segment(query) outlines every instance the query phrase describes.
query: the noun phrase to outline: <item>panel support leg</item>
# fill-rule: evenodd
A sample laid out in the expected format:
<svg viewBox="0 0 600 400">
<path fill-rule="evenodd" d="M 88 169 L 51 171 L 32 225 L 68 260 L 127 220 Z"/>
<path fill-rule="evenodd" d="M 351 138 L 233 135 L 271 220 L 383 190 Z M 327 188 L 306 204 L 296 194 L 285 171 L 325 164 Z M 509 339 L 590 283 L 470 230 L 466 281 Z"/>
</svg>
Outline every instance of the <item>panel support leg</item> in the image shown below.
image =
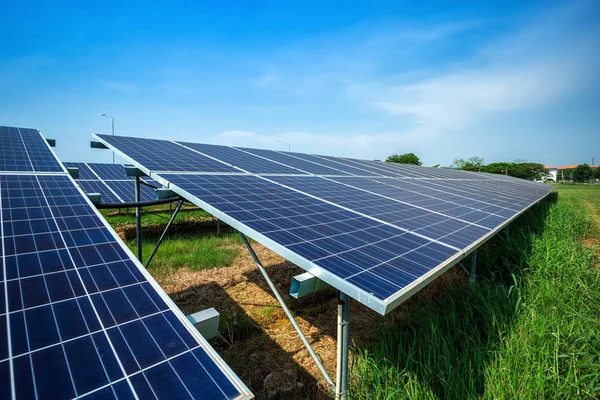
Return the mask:
<svg viewBox="0 0 600 400">
<path fill-rule="evenodd" d="M 506 239 L 508 242 L 510 235 L 510 228 L 509 230 L 510 224 L 508 224 L 505 229 Z"/>
<path fill-rule="evenodd" d="M 184 200 L 183 199 L 178 202 L 178 203 L 168 222 L 155 247 L 145 265 L 147 269 L 149 265 L 158 249 L 162 242 L 166 234 L 173 222 L 183 204 Z"/>
<path fill-rule="evenodd" d="M 220 219 L 216 218 L 217 235 L 220 235 L 221 233 L 221 226 Z"/>
<path fill-rule="evenodd" d="M 244 234 L 238 231 L 239 234 L 244 244 L 248 250 L 261 273 L 287 316 L 303 343 L 309 353 L 314 360 L 318 368 L 329 386 L 333 390 L 335 390 L 335 386 L 333 383 L 321 361 L 312 348 L 308 340 L 295 320 L 289 309 L 265 270 Z"/>
<path fill-rule="evenodd" d="M 474 250 L 471 257 L 471 265 L 470 282 L 473 283 L 476 281 L 476 273 L 477 255 L 477 250 Z"/>
<path fill-rule="evenodd" d="M 137 256 L 140 263 L 143 263 L 142 258 L 142 250 L 141 227 L 141 207 L 137 206 L 136 209 L 136 232 L 137 252 Z M 135 178 L 135 199 L 136 203 L 140 203 L 140 177 L 136 175 Z"/>
<path fill-rule="evenodd" d="M 350 312 L 349 308 L 350 304 L 350 299 L 345 293 L 339 292 L 338 303 L 338 317 L 337 338 L 337 365 L 336 388 L 335 394 L 337 400 L 347 400 L 348 384 L 349 348 L 349 324 Z"/>
</svg>

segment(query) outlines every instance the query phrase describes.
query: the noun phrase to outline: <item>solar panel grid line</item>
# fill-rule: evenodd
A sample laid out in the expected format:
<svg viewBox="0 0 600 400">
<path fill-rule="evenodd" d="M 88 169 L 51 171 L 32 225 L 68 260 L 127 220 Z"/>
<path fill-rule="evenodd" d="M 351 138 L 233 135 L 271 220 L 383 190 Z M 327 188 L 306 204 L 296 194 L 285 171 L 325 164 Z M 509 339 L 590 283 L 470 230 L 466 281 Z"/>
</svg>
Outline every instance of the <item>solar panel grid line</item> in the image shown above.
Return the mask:
<svg viewBox="0 0 600 400">
<path fill-rule="evenodd" d="M 101 195 L 101 202 L 123 202 L 123 199 L 118 195 L 109 187 L 101 180 L 79 180 L 75 183 L 83 189 L 87 196 L 88 194 L 97 193 Z"/>
<path fill-rule="evenodd" d="M 468 182 L 457 186 L 459 189 L 464 187 L 486 196 L 492 196 L 496 200 L 504 199 L 513 201 L 517 200 L 527 202 L 532 196 L 532 194 L 514 189 L 508 186 L 504 186 L 500 187 L 490 182 L 474 181 L 470 181 Z"/>
<path fill-rule="evenodd" d="M 360 190 L 386 198 L 421 209 L 428 211 L 432 213 L 437 214 L 444 216 L 487 229 L 489 228 L 479 225 L 471 221 L 467 221 L 452 215 L 441 212 L 427 208 L 406 200 L 397 199 L 393 197 L 378 193 L 362 188 L 352 185 L 345 183 L 339 179 L 335 180 L 327 177 L 323 177 L 323 179 L 330 179 L 334 182 L 340 183 Z M 377 182 L 387 186 L 394 187 L 401 190 L 425 196 L 433 200 L 443 201 L 450 204 L 454 204 L 460 207 L 464 207 L 468 208 L 472 210 L 481 211 L 475 208 L 469 207 L 446 200 L 441 199 L 430 196 L 412 191 L 411 190 L 394 186 L 378 181 Z M 485 214 L 494 215 L 496 214 L 488 213 Z"/>
<path fill-rule="evenodd" d="M 101 318 L 92 299 L 81 275 L 79 270 L 75 268 L 76 273 L 85 292 L 96 317 L 99 322 L 105 337 L 108 342 L 111 349 L 114 354 L 118 354 L 104 326 L 104 323 Z M 127 375 L 127 373 L 121 361 L 120 357 L 116 356 L 116 360 L 120 368 L 122 373 L 126 378 L 128 384 L 136 399 L 138 398 L 135 390 Z M 45 193 L 42 191 L 42 195 L 44 198 L 52 216 L 52 217 L 57 225 L 56 218 Z M 72 252 L 67 252 L 69 258 L 73 265 L 77 265 L 71 253 Z M 64 243 L 67 243 L 62 232 L 59 229 L 59 233 Z M 96 208 L 91 205 L 87 196 L 83 196 L 90 204 L 91 209 L 96 210 Z M 36 175 L 36 179 L 41 188 L 41 183 Z M 74 393 L 77 393 L 76 388 Z"/>
<path fill-rule="evenodd" d="M 132 158 L 124 153 L 121 148 L 125 148 L 137 158 L 143 161 L 140 165 L 139 169 L 150 176 L 152 172 L 170 171 L 181 172 L 205 172 L 209 170 L 212 172 L 236 172 L 237 170 L 221 162 L 218 162 L 205 156 L 198 156 L 199 152 L 194 152 L 186 148 L 171 140 L 145 139 L 121 136 L 115 136 L 99 134 L 92 134 L 95 138 L 115 149 L 116 153 L 128 160 Z M 140 141 L 152 146 L 152 157 L 147 157 L 140 145 Z"/>
<path fill-rule="evenodd" d="M 251 398 L 252 394 L 245 385 L 222 359 L 202 335 L 192 326 L 187 318 L 175 303 L 164 291 L 147 270 L 137 259 L 128 247 L 122 241 L 118 235 L 114 230 L 109 229 L 109 232 L 120 247 L 129 257 L 137 267 L 139 272 L 144 276 L 146 280 L 155 291 L 166 304 L 170 310 L 199 344 L 209 358 L 214 362 L 230 381 L 235 384 L 240 394 L 240 398 Z M 105 221 L 102 216 L 99 210 L 95 208 L 88 198 L 84 196 L 86 201 L 96 215 L 101 221 Z M 222 391 L 221 385 L 217 385 L 221 391 Z M 209 374 L 209 375 L 214 382 L 213 376 Z M 199 364 L 204 368 L 203 363 Z"/>
<path fill-rule="evenodd" d="M 101 181 L 102 180 L 95 170 L 92 168 L 91 167 L 89 163 L 85 163 L 86 167 L 90 170 L 97 180 Z"/>
<path fill-rule="evenodd" d="M 52 173 L 54 172 L 61 173 L 65 173 L 67 172 L 62 165 L 47 141 L 43 137 L 39 130 L 28 129 L 23 133 L 21 132 L 21 128 L 17 128 L 22 140 L 25 152 L 30 163 L 33 171 Z M 38 147 L 41 147 L 40 154 L 46 151 L 50 153 L 52 157 L 47 161 L 51 164 L 55 164 L 47 167 L 47 171 L 43 169 L 45 165 L 39 167 L 36 155 L 31 156 L 30 150 L 25 142 L 24 135 L 30 136 L 30 138 L 36 146 L 31 152 L 36 151 L 37 153 Z M 33 164 L 35 159 L 35 165 Z"/>
<path fill-rule="evenodd" d="M 176 142 L 184 146 L 189 149 L 197 151 L 201 154 L 222 162 L 233 167 L 233 165 L 223 160 L 230 159 L 235 160 L 236 166 L 250 173 L 260 174 L 267 173 L 298 174 L 306 174 L 292 167 L 261 157 L 240 150 L 235 147 L 203 144 L 186 142 Z"/>
<path fill-rule="evenodd" d="M 382 219 L 380 217 L 365 213 L 355 209 L 342 205 L 334 200 L 330 200 L 326 199 L 322 196 L 313 195 L 305 190 L 300 190 L 288 185 L 282 184 L 281 182 L 273 181 L 287 188 L 296 191 L 307 194 L 310 196 L 336 206 L 344 208 L 348 211 L 356 213 L 366 217 L 396 228 L 422 237 L 426 239 L 449 247 L 453 249 L 460 249 L 448 243 L 442 242 L 438 239 L 415 231 L 399 225 L 397 223 Z M 395 201 L 384 196 L 375 195 L 374 193 L 369 193 L 370 195 L 391 201 L 395 203 L 408 205 L 409 207 L 417 208 L 412 205 Z M 458 219 L 437 213 L 431 213 L 450 220 L 458 220 Z M 316 177 L 336 183 L 339 183 L 324 177 Z M 348 185 L 342 185 L 350 188 L 357 191 L 358 189 Z M 476 226 L 463 221 L 458 221 L 467 225 Z M 482 229 L 489 230 L 489 228 L 477 227 Z M 428 212 L 430 210 L 422 210 Z"/>
<path fill-rule="evenodd" d="M 297 167 L 291 165 L 287 165 L 284 163 L 256 154 L 254 154 L 245 150 L 244 149 L 231 146 L 229 146 L 230 148 L 235 149 L 246 154 L 275 163 L 298 171 L 304 174 L 314 175 L 316 174 L 301 169 Z"/>
<path fill-rule="evenodd" d="M 409 230 L 371 216 L 343 206 L 334 202 L 326 200 L 317 196 L 308 193 L 294 188 L 292 187 L 267 178 L 268 177 L 260 176 L 258 177 L 260 178 L 288 189 L 305 195 L 323 202 L 340 208 L 353 213 L 357 214 L 375 221 L 395 228 L 405 232 L 417 235 L 424 239 L 444 245 L 455 250 L 461 250 L 455 247 L 438 241 L 427 236 L 415 233 Z M 318 177 L 324 179 L 324 177 Z"/>
<path fill-rule="evenodd" d="M 279 153 L 285 155 L 316 164 L 322 166 L 335 169 L 348 174 L 356 176 L 372 176 L 372 174 L 367 171 L 357 168 L 338 163 L 332 162 L 314 155 L 299 153 L 285 153 L 280 151 L 276 151 Z"/>
<path fill-rule="evenodd" d="M 371 294 L 346 282 L 335 275 L 311 263 L 307 263 L 307 260 L 256 230 L 240 222 L 233 218 L 187 191 L 172 183 L 169 183 L 169 188 L 200 207 L 233 228 L 272 249 L 290 261 L 298 265 L 303 266 L 306 271 L 348 294 L 362 302 L 381 314 L 385 314 L 385 307 Z M 168 179 L 162 177 L 157 174 L 155 176 L 159 181 L 168 182 Z"/>
<path fill-rule="evenodd" d="M 10 380 L 11 392 L 13 400 L 16 399 L 15 390 L 15 376 L 12 349 L 12 339 L 9 312 L 9 297 L 7 276 L 6 255 L 6 250 L 4 245 L 0 242 L 0 248 L 2 252 L 2 261 L 3 275 L 2 275 L 4 290 L 5 313 L 7 336 L 7 351 L 9 367 Z M 0 238 L 4 239 L 4 224 L 3 213 L 1 209 L 3 199 L 2 198 L 2 183 L 0 180 Z"/>
<path fill-rule="evenodd" d="M 343 158 L 330 156 L 318 155 L 314 155 L 317 157 L 322 159 L 326 159 L 332 162 L 351 167 L 360 169 L 371 174 L 364 174 L 367 175 L 371 175 L 375 174 L 377 176 L 385 176 L 385 172 L 382 173 L 380 169 L 369 166 L 351 162 Z"/>
<path fill-rule="evenodd" d="M 307 173 L 315 175 L 331 175 L 348 176 L 349 174 L 345 172 L 328 167 L 323 166 L 306 160 L 302 160 L 274 150 L 253 149 L 240 147 L 234 147 L 240 150 L 248 153 L 263 157 L 272 161 L 276 161 Z"/>
<path fill-rule="evenodd" d="M 409 188 L 398 186 L 400 183 L 392 178 L 385 181 L 381 180 L 373 179 L 374 181 L 387 185 L 408 191 L 409 192 L 421 195 L 433 199 L 440 199 L 433 196 L 429 195 L 425 193 L 422 193 L 412 190 Z M 454 201 L 443 199 L 446 202 L 477 211 L 481 211 L 481 209 L 474 207 L 454 202 Z M 491 215 L 495 215 L 504 218 L 503 216 L 496 214 L 492 212 L 486 212 Z M 438 191 L 445 194 L 450 196 L 450 193 Z M 417 184 L 411 183 L 412 186 Z M 487 205 L 493 205 L 492 203 Z M 471 200 L 473 199 L 468 199 Z"/>
<path fill-rule="evenodd" d="M 373 162 L 369 162 L 369 160 L 362 160 L 346 158 L 339 158 L 349 165 L 355 166 L 359 168 L 364 167 L 385 173 L 386 176 L 401 176 L 404 174 L 399 170 L 389 166 L 388 163 L 381 162 L 377 163 Z"/>
<path fill-rule="evenodd" d="M 447 190 L 444 190 L 440 188 L 431 188 L 431 184 L 427 185 L 422 185 L 421 182 L 410 182 L 414 185 L 421 187 L 425 189 L 432 189 L 441 193 L 448 195 L 451 195 L 460 197 L 466 200 L 472 200 L 474 199 L 467 197 L 469 196 L 465 196 L 454 194 L 452 193 Z M 497 206 L 503 209 L 507 210 L 511 210 L 510 208 L 502 206 L 498 206 L 496 203 L 480 200 L 475 200 L 478 202 L 492 206 Z M 399 178 L 393 178 L 393 181 L 398 183 L 396 184 L 400 184 Z M 515 211 L 517 210 L 513 210 L 511 211 Z"/>
<path fill-rule="evenodd" d="M 446 271 L 451 267 L 467 257 L 484 243 L 490 239 L 500 231 L 510 224 L 510 223 L 546 197 L 544 194 L 539 199 L 520 211 L 514 216 L 497 227 L 465 249 L 463 253 L 447 260 L 447 261 L 432 270 L 428 273 L 423 275 L 410 285 L 404 288 L 397 293 L 387 299 L 388 307 L 392 309 L 403 303 L 403 302 Z"/>
<path fill-rule="evenodd" d="M 450 187 L 447 182 L 431 182 L 430 184 L 436 187 L 441 187 L 450 193 L 461 192 L 471 194 L 471 197 L 477 196 L 481 198 L 495 200 L 492 204 L 496 204 L 499 201 L 505 202 L 511 200 L 515 198 L 508 195 L 512 192 L 506 190 L 502 191 L 492 190 L 484 185 L 479 184 L 479 181 L 471 181 L 468 183 L 457 185 L 456 184 Z M 519 198 L 523 196 L 523 193 L 518 193 Z M 468 187 L 469 191 L 466 190 Z"/>
<path fill-rule="evenodd" d="M 114 236 L 114 231 L 113 234 Z M 152 282 L 151 280 L 150 282 Z M 164 299 L 163 298 L 163 300 L 164 300 Z"/>
</svg>

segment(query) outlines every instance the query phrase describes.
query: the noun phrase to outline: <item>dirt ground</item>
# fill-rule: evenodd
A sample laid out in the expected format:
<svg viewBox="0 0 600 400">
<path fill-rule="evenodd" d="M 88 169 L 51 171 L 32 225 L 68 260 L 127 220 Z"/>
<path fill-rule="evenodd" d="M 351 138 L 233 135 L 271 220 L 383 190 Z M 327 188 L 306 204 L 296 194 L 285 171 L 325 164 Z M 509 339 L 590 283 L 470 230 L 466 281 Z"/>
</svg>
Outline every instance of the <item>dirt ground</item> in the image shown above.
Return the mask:
<svg viewBox="0 0 600 400">
<path fill-rule="evenodd" d="M 246 249 L 241 244 L 238 258 L 228 267 L 197 271 L 183 269 L 159 279 L 159 283 L 186 315 L 214 306 L 221 316 L 220 336 L 210 340 L 213 346 L 233 370 L 258 398 L 284 399 L 329 399 L 331 395 L 320 373 Z M 294 314 L 298 323 L 333 379 L 335 375 L 336 333 L 336 291 L 332 288 L 323 289 L 297 301 L 288 295 L 292 277 L 304 271 L 258 243 L 253 243 L 253 247 L 275 285 Z M 377 339 L 377 326 L 393 323 L 402 316 L 402 309 L 410 306 L 410 300 L 389 316 L 383 317 L 355 301 L 351 302 L 351 343 L 355 345 L 367 345 Z M 466 282 L 464 273 L 453 269 L 420 292 L 418 296 L 432 296 L 445 286 L 459 282 Z"/>
</svg>

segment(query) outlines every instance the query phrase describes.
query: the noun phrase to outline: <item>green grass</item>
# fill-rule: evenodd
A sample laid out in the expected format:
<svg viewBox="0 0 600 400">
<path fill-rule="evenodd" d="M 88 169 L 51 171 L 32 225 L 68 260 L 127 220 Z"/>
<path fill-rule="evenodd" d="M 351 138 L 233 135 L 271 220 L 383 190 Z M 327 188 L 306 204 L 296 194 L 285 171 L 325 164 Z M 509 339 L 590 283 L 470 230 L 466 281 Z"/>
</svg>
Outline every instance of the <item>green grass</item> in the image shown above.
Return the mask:
<svg viewBox="0 0 600 400">
<path fill-rule="evenodd" d="M 143 227 L 166 225 L 170 217 L 170 209 L 169 205 L 159 205 L 161 206 L 148 207 L 143 209 L 141 220 Z M 129 209 L 114 209 L 101 210 L 103 215 L 111 225 L 115 228 L 121 227 L 127 225 L 135 225 L 135 208 Z M 178 223 L 193 222 L 210 219 L 211 215 L 207 212 L 194 206 L 188 204 L 183 207 L 176 218 Z M 175 210 L 175 205 L 172 205 L 172 209 Z"/>
<path fill-rule="evenodd" d="M 559 186 L 557 202 L 543 202 L 514 222 L 508 241 L 501 234 L 479 251 L 477 284 L 450 287 L 436 300 L 418 298 L 403 309 L 401 322 L 392 327 L 381 328 L 380 340 L 375 344 L 354 349 L 355 357 L 351 375 L 351 394 L 353 398 L 383 399 L 505 399 L 600 398 L 600 272 L 592 250 L 583 246 L 582 239 L 597 232 L 583 199 L 599 207 L 600 186 L 584 185 Z"/>
<path fill-rule="evenodd" d="M 207 228 L 211 231 L 217 229 L 212 227 L 211 215 L 205 211 L 188 205 L 188 209 L 182 209 L 177 215 L 171 230 L 167 234 L 148 269 L 156 278 L 161 278 L 182 268 L 187 268 L 191 270 L 198 270 L 228 266 L 233 262 L 239 251 L 241 241 L 235 233 L 224 233 L 219 236 L 213 234 L 199 235 L 198 231 Z M 162 205 L 144 209 L 142 216 L 142 228 L 144 229 L 143 246 L 142 250 L 144 263 L 148 260 L 163 229 L 166 225 L 170 217 L 170 207 Z M 130 227 L 135 224 L 135 210 L 101 210 L 109 223 L 116 228 Z M 133 253 L 137 255 L 137 247 L 135 239 L 130 239 L 125 242 Z M 183 232 L 177 232 L 183 225 L 188 228 Z M 147 228 L 155 228 L 150 233 Z"/>
<path fill-rule="evenodd" d="M 165 238 L 151 262 L 148 269 L 154 277 L 161 277 L 174 272 L 181 268 L 187 268 L 191 270 L 198 270 L 228 266 L 232 264 L 239 252 L 241 242 L 237 234 L 227 233 L 219 236 L 213 235 L 201 236 L 192 234 L 169 237 Z M 156 244 L 156 238 L 144 240 L 142 250 L 144 263 L 148 260 Z M 126 243 L 132 251 L 137 254 L 136 240 L 131 240 Z"/>
</svg>

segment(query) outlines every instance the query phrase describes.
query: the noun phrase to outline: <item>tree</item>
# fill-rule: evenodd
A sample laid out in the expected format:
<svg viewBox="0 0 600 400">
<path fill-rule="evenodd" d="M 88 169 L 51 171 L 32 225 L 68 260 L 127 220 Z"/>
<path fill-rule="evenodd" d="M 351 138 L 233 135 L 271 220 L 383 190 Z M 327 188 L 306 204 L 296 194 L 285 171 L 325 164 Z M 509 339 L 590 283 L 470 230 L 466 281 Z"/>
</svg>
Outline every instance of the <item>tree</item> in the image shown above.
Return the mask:
<svg viewBox="0 0 600 400">
<path fill-rule="evenodd" d="M 504 162 L 492 163 L 486 166 L 482 167 L 481 171 L 485 172 L 498 174 L 502 174 L 528 180 L 539 180 L 547 174 L 542 164 L 526 162 L 523 160 L 517 160 L 514 162 Z"/>
<path fill-rule="evenodd" d="M 389 156 L 386 160 L 386 162 L 405 164 L 422 165 L 422 164 L 417 156 L 413 153 L 404 153 L 406 154 L 398 155 L 393 155 Z"/>
<path fill-rule="evenodd" d="M 475 156 L 466 160 L 461 158 L 455 158 L 452 167 L 467 171 L 480 171 L 484 165 L 484 159 L 480 157 Z"/>
<path fill-rule="evenodd" d="M 593 169 L 587 164 L 584 163 L 579 165 L 573 170 L 572 175 L 572 180 L 575 182 L 586 182 L 590 181 L 593 177 L 594 173 Z"/>
<path fill-rule="evenodd" d="M 594 175 L 595 179 L 600 180 L 600 167 L 596 167 L 598 168 L 595 168 L 595 172 Z"/>
</svg>

